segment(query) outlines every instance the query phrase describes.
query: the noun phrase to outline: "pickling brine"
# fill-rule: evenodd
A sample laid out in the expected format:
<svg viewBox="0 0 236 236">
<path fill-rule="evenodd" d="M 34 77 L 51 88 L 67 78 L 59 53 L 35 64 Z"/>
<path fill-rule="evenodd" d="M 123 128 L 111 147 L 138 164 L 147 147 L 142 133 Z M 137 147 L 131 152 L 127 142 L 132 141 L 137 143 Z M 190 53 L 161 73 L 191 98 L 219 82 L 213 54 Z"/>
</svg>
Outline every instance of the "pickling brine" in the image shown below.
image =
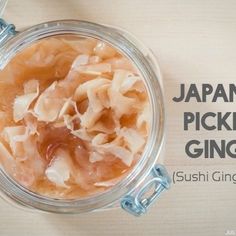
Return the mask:
<svg viewBox="0 0 236 236">
<path fill-rule="evenodd" d="M 149 100 L 143 80 L 131 61 L 114 48 L 104 42 L 91 38 L 85 38 L 73 36 L 56 36 L 43 39 L 22 50 L 12 59 L 0 73 L 0 161 L 3 168 L 13 179 L 28 189 L 39 194 L 50 197 L 68 199 L 84 197 L 101 192 L 115 185 L 127 175 L 141 157 L 148 136 L 150 120 L 150 111 Z"/>
</svg>

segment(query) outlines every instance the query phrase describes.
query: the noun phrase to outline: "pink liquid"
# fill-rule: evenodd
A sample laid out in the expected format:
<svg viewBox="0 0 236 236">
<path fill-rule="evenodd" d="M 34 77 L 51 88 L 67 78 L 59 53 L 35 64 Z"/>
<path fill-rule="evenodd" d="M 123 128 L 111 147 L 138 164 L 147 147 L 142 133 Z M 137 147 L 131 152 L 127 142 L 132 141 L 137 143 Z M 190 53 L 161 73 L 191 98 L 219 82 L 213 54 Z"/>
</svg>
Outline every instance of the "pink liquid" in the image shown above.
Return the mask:
<svg viewBox="0 0 236 236">
<path fill-rule="evenodd" d="M 25 49 L 14 57 L 0 74 L 0 128 L 1 136 L 0 161 L 5 171 L 21 184 L 30 190 L 46 196 L 66 199 L 82 197 L 101 192 L 113 186 L 131 170 L 140 157 L 146 142 L 150 115 L 148 97 L 143 83 L 137 72 L 130 61 L 113 48 L 95 39 L 61 36 L 42 40 Z M 19 98 L 25 99 L 28 105 L 22 102 Z"/>
</svg>

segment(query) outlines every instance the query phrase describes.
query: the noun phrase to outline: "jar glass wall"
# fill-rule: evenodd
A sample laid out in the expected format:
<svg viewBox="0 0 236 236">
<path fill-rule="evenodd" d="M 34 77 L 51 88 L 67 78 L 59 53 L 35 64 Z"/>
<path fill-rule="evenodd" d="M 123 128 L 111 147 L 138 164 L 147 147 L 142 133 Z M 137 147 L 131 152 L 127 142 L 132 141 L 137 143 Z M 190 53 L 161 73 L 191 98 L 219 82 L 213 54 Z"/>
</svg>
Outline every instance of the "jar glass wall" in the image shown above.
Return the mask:
<svg viewBox="0 0 236 236">
<path fill-rule="evenodd" d="M 111 45 L 131 60 L 138 70 L 144 81 L 148 94 L 151 107 L 151 119 L 150 130 L 145 148 L 141 158 L 128 175 L 113 187 L 102 193 L 81 199 L 69 200 L 59 200 L 41 196 L 28 190 L 17 183 L 12 179 L 1 169 L 0 174 L 0 188 L 2 196 L 7 199 L 24 206 L 31 208 L 49 212 L 62 213 L 77 213 L 88 212 L 96 210 L 116 204 L 125 196 L 141 185 L 150 174 L 153 167 L 157 161 L 163 143 L 164 131 L 164 113 L 163 92 L 161 84 L 161 77 L 159 69 L 155 59 L 151 52 L 130 34 L 122 30 L 89 22 L 70 20 L 57 21 L 49 22 L 34 26 L 21 32 L 14 34 L 10 32 L 0 46 L 0 66 L 2 70 L 10 60 L 19 52 L 41 39 L 57 36 L 66 35 L 72 35 L 84 37 L 91 37 L 105 42 Z"/>
</svg>

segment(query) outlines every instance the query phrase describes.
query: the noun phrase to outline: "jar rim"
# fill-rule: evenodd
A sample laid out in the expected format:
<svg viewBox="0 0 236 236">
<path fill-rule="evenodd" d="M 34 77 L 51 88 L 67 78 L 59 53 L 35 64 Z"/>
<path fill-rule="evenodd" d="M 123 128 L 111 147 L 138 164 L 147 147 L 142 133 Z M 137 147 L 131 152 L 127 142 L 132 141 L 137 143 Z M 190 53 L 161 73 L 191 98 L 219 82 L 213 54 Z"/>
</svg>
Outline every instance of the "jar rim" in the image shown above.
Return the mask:
<svg viewBox="0 0 236 236">
<path fill-rule="evenodd" d="M 108 190 L 98 194 L 92 195 L 82 199 L 65 200 L 59 199 L 54 199 L 40 195 L 29 190 L 17 183 L 12 179 L 2 170 L 0 172 L 0 188 L 4 194 L 10 196 L 10 198 L 23 205 L 45 211 L 61 213 L 78 213 L 90 211 L 105 207 L 112 204 L 117 201 L 137 186 L 149 173 L 151 169 L 156 162 L 163 143 L 164 133 L 164 105 L 162 89 L 160 81 L 161 79 L 159 68 L 151 52 L 146 48 L 131 35 L 125 31 L 107 26 L 85 21 L 75 20 L 59 20 L 44 23 L 33 26 L 17 34 L 6 42 L 0 49 L 0 64 L 3 68 L 10 60 L 14 56 L 23 49 L 36 41 L 47 37 L 59 35 L 72 34 L 80 36 L 96 38 L 110 44 L 131 60 L 141 74 L 147 89 L 151 106 L 152 119 L 151 120 L 150 131 L 144 151 L 139 161 L 125 177 L 113 187 Z"/>
</svg>

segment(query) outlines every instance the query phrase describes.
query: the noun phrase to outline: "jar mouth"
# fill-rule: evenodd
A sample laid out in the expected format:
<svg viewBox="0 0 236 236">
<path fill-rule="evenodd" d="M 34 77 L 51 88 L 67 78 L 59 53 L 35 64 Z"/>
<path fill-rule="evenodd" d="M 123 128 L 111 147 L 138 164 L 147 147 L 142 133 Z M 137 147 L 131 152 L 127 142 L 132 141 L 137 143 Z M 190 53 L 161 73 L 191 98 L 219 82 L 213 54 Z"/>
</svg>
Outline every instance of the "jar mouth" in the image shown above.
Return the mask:
<svg viewBox="0 0 236 236">
<path fill-rule="evenodd" d="M 78 36 L 95 38 L 110 44 L 117 49 L 130 60 L 131 60 L 138 70 L 142 77 L 146 87 L 151 107 L 151 111 L 152 117 L 150 126 L 150 130 L 145 148 L 139 161 L 123 179 L 114 186 L 106 191 L 80 199 L 67 200 L 55 199 L 39 195 L 30 191 L 17 183 L 6 174 L 4 170 L 0 170 L 0 188 L 3 193 L 22 205 L 49 212 L 64 213 L 80 213 L 94 210 L 111 205 L 133 189 L 146 177 L 157 160 L 163 142 L 164 130 L 164 111 L 163 96 L 160 81 L 160 76 L 159 69 L 151 53 L 129 34 L 114 28 L 90 22 L 74 20 L 62 20 L 43 23 L 29 28 L 19 33 L 7 41 L 0 49 L 0 64 L 2 68 L 20 51 L 36 41 L 47 37 L 59 35 L 72 34 Z"/>
</svg>

